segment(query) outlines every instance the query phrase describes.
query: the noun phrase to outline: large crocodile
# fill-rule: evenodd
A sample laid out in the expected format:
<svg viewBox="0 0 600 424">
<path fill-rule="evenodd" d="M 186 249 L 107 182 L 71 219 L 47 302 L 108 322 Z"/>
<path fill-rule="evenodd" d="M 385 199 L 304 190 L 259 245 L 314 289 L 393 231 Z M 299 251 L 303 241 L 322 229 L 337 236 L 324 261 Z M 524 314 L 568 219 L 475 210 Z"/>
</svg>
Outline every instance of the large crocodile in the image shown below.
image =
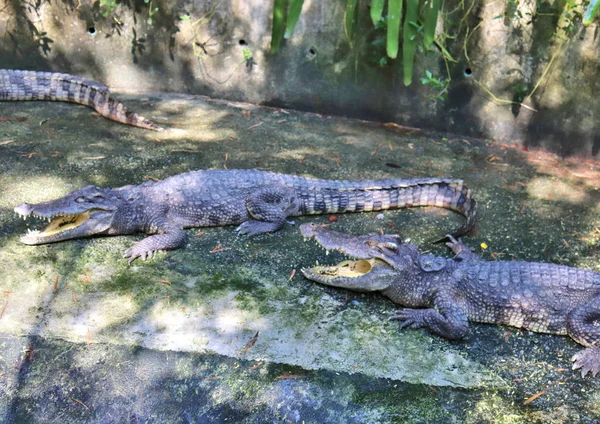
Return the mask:
<svg viewBox="0 0 600 424">
<path fill-rule="evenodd" d="M 37 100 L 70 102 L 85 105 L 94 109 L 102 116 L 117 122 L 152 130 L 160 131 L 163 129 L 141 116 L 128 110 L 120 103 L 110 98 L 110 93 L 108 87 L 100 83 L 69 74 L 59 73 L 0 69 L 0 101 L 18 101 Z"/>
<path fill-rule="evenodd" d="M 569 336 L 586 348 L 573 356 L 573 369 L 581 368 L 582 377 L 590 371 L 594 377 L 600 370 L 600 273 L 555 264 L 508 261 L 484 261 L 461 242 L 451 237 L 447 244 L 457 256 L 451 259 L 420 253 L 413 243 L 404 243 L 401 237 L 390 235 L 370 235 L 356 236 L 332 231 L 313 224 L 304 224 L 299 228 L 304 236 L 315 238 L 325 249 L 336 249 L 359 260 L 348 260 L 334 266 L 318 266 L 301 270 L 308 279 L 327 285 L 365 292 L 378 291 L 405 308 L 397 311 L 390 319 L 402 321 L 400 328 L 425 328 L 438 335 L 452 340 L 464 338 L 468 331 L 469 321 L 513 326 L 539 332 Z"/>
<path fill-rule="evenodd" d="M 23 216 L 33 215 L 52 221 L 43 232 L 31 232 L 21 239 L 23 243 L 35 245 L 100 234 L 116 235 L 143 232 L 151 235 L 124 252 L 131 262 L 140 256 L 144 260 L 156 251 L 181 248 L 185 243 L 186 235 L 184 228 L 241 224 L 238 228 L 240 234 L 255 235 L 276 231 L 284 225 L 287 217 L 311 214 L 374 211 L 415 206 L 433 206 L 451 209 L 464 215 L 467 221 L 455 234 L 463 234 L 472 228 L 475 222 L 476 202 L 462 180 L 430 178 L 414 179 L 387 179 L 368 181 L 342 181 L 317 179 L 253 170 L 210 170 L 190 172 L 173 176 L 158 182 L 149 181 L 137 186 L 130 185 L 114 189 L 89 186 L 72 192 L 59 199 L 36 204 L 24 203 L 15 207 L 14 211 Z"/>
</svg>

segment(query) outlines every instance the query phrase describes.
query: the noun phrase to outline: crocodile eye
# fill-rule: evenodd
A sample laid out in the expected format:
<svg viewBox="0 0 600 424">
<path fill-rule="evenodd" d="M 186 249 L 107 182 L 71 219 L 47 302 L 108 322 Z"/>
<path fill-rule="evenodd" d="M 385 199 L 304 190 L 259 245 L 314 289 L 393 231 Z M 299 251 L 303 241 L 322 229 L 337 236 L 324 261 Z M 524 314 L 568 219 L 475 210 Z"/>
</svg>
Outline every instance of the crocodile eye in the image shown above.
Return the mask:
<svg viewBox="0 0 600 424">
<path fill-rule="evenodd" d="M 96 200 L 98 202 L 103 202 L 105 198 L 104 195 L 100 194 L 101 193 L 97 193 L 93 195 L 94 200 Z"/>
<path fill-rule="evenodd" d="M 86 200 L 85 197 L 81 196 L 75 199 L 75 202 L 79 203 L 83 203 L 87 201 Z"/>
</svg>

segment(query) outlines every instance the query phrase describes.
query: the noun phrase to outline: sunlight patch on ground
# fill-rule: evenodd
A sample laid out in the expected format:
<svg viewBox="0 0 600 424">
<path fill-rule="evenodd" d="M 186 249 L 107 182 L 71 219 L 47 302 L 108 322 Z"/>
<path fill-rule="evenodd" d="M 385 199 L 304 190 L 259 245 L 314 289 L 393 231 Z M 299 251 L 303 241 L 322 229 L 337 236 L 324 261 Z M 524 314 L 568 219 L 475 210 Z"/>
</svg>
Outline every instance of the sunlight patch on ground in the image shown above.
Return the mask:
<svg viewBox="0 0 600 424">
<path fill-rule="evenodd" d="M 544 200 L 549 200 L 581 205 L 589 201 L 591 197 L 584 191 L 566 182 L 553 179 L 546 177 L 538 177 L 531 180 L 527 187 L 528 194 L 533 198 Z"/>
<path fill-rule="evenodd" d="M 5 207 L 11 209 L 18 204 L 23 202 L 32 203 L 37 203 L 61 197 L 73 189 L 72 183 L 62 178 L 47 174 L 42 175 L 28 176 L 19 176 L 17 179 L 10 176 L 2 176 L 0 187 L 0 209 Z"/>
</svg>

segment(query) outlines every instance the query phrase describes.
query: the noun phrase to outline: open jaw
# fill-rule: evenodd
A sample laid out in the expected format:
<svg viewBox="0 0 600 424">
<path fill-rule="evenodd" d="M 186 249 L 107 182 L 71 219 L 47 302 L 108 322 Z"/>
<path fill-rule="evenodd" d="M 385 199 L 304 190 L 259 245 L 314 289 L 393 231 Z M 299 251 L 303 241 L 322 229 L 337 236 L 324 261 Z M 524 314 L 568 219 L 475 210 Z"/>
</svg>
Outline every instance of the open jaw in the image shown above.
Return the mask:
<svg viewBox="0 0 600 424">
<path fill-rule="evenodd" d="M 397 271 L 385 261 L 369 254 L 369 248 L 363 250 L 364 242 L 369 240 L 369 236 L 356 236 L 335 232 L 322 228 L 317 228 L 313 223 L 301 229 L 302 234 L 308 238 L 314 238 L 322 248 L 339 251 L 353 258 L 330 266 L 318 266 L 302 269 L 302 273 L 307 279 L 327 285 L 359 291 L 373 291 L 382 290 L 388 287 L 398 275 Z"/>
<path fill-rule="evenodd" d="M 374 291 L 383 290 L 389 286 L 397 276 L 397 272 L 389 265 L 385 262 L 376 258 L 369 259 L 347 260 L 341 262 L 336 265 L 328 266 L 317 266 L 309 268 L 303 268 L 302 273 L 307 279 L 331 286 L 345 288 L 357 291 Z"/>
<path fill-rule="evenodd" d="M 108 211 L 100 209 L 92 209 L 76 214 L 57 213 L 51 214 L 44 213 L 37 211 L 31 205 L 23 204 L 14 208 L 15 212 L 25 219 L 31 216 L 49 221 L 49 224 L 42 231 L 31 230 L 19 240 L 24 243 L 30 245 L 36 245 L 57 242 L 70 239 L 89 236 L 107 231 L 112 220 L 112 213 Z"/>
</svg>

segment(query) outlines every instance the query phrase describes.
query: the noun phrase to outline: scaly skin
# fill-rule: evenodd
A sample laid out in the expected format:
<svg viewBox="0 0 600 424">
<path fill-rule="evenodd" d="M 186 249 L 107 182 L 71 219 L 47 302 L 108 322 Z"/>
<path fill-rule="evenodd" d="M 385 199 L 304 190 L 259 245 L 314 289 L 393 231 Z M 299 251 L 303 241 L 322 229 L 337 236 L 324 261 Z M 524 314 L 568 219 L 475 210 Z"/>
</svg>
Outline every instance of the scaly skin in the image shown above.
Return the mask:
<svg viewBox="0 0 600 424">
<path fill-rule="evenodd" d="M 355 236 L 335 232 L 310 224 L 303 224 L 300 229 L 304 237 L 313 237 L 326 249 L 336 249 L 360 259 L 359 261 L 345 261 L 335 266 L 322 266 L 304 269 L 303 274 L 309 279 L 323 284 L 359 291 L 378 291 L 403 307 L 389 319 L 402 321 L 401 328 L 425 328 L 434 333 L 452 340 L 466 337 L 469 321 L 513 326 L 538 332 L 569 336 L 587 348 L 573 356 L 574 369 L 581 368 L 583 377 L 590 371 L 594 377 L 600 370 L 600 295 L 600 273 L 555 264 L 508 261 L 484 261 L 451 236 L 448 245 L 456 255 L 453 260 L 420 253 L 414 244 L 404 243 L 398 237 L 373 235 Z"/>
<path fill-rule="evenodd" d="M 23 203 L 13 209 L 19 214 L 25 216 L 33 215 L 54 221 L 41 233 L 30 233 L 21 239 L 24 243 L 35 245 L 100 234 L 130 234 L 138 232 L 153 234 L 126 251 L 125 256 L 132 261 L 139 257 L 145 259 L 160 250 L 176 249 L 185 245 L 186 237 L 185 228 L 239 224 L 238 233 L 251 236 L 276 231 L 285 225 L 287 217 L 312 214 L 370 211 L 417 206 L 434 206 L 448 208 L 466 216 L 466 223 L 456 232 L 460 234 L 468 231 L 475 224 L 476 202 L 461 180 L 428 178 L 424 179 L 395 179 L 371 181 L 345 181 L 323 180 L 252 170 L 214 170 L 190 172 L 174 176 L 159 182 L 147 182 L 138 186 L 131 185 L 115 189 L 88 187 L 73 192 L 60 199 L 36 204 Z"/>
<path fill-rule="evenodd" d="M 151 130 L 162 131 L 163 129 L 141 116 L 127 110 L 120 102 L 110 99 L 109 89 L 105 85 L 73 75 L 58 73 L 0 69 L 0 101 L 18 101 L 37 100 L 70 102 L 85 105 L 95 109 L 100 115 L 114 121 Z"/>
</svg>

